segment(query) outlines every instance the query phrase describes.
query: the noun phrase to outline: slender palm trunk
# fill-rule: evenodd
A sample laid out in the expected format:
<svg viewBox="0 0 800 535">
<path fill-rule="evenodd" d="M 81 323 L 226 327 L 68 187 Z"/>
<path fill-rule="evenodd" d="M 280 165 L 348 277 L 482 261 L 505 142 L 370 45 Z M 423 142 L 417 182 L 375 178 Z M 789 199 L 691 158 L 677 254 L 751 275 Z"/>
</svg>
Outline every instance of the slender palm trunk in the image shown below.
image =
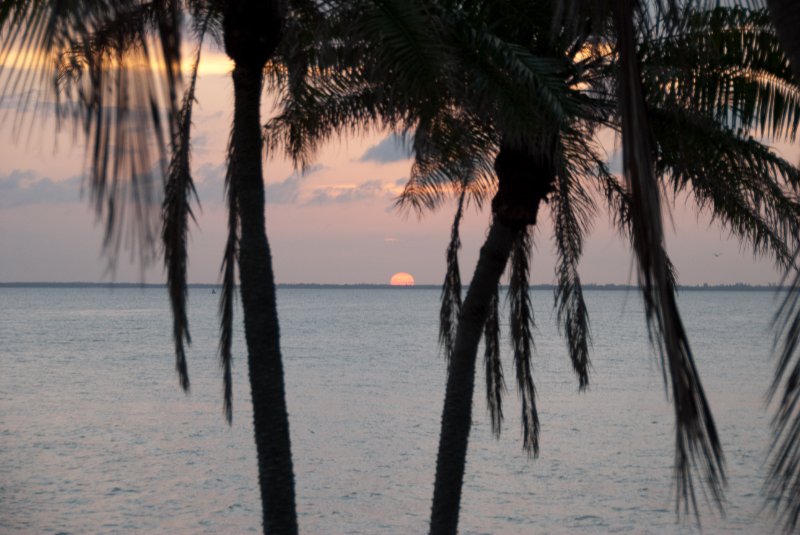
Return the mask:
<svg viewBox="0 0 800 535">
<path fill-rule="evenodd" d="M 264 533 L 291 534 L 297 533 L 294 482 L 279 335 L 275 288 L 270 251 L 265 229 L 260 101 L 263 79 L 262 67 L 238 66 L 233 71 L 235 106 L 230 161 L 241 221 L 241 234 L 239 252 L 239 264 L 250 382 L 252 394 L 254 429 L 258 460 L 259 482 L 262 500 Z"/>
<path fill-rule="evenodd" d="M 795 76 L 800 81 L 800 30 L 800 3 L 796 0 L 767 0 L 767 4 L 770 14 L 771 19 L 777 31 L 777 34 L 786 55 L 789 59 Z"/>
<path fill-rule="evenodd" d="M 481 250 L 479 260 L 459 316 L 455 345 L 449 368 L 441 427 L 431 522 L 431 534 L 456 534 L 470 426 L 477 354 L 483 327 L 489 312 L 489 304 L 508 260 L 517 231 L 496 220 L 491 227 L 485 243 Z"/>
<path fill-rule="evenodd" d="M 534 156 L 525 151 L 503 145 L 495 161 L 499 184 L 498 191 L 492 203 L 494 217 L 488 236 L 481 250 L 479 259 L 459 316 L 453 353 L 449 365 L 439 444 L 430 529 L 431 535 L 455 535 L 457 531 L 461 496 L 470 428 L 478 346 L 489 311 L 491 301 L 511 252 L 515 237 L 529 225 L 535 224 L 540 203 L 550 191 L 555 176 L 548 154 Z"/>
</svg>

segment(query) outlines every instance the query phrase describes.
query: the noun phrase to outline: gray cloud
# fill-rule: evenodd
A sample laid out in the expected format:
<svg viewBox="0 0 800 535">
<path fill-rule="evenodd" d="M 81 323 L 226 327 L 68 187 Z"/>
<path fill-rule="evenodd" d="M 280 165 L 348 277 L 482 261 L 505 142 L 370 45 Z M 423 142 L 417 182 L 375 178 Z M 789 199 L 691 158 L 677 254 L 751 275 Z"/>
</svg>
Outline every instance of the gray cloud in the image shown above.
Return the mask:
<svg viewBox="0 0 800 535">
<path fill-rule="evenodd" d="M 214 165 L 210 164 L 206 164 L 193 171 L 193 177 L 195 184 L 195 188 L 202 204 L 222 202 L 224 190 L 223 187 L 226 168 L 225 164 Z"/>
<path fill-rule="evenodd" d="M 357 161 L 366 162 L 370 161 L 382 164 L 405 160 L 411 158 L 411 152 L 404 142 L 402 137 L 393 133 L 375 145 L 371 146 Z"/>
<path fill-rule="evenodd" d="M 265 184 L 265 195 L 267 204 L 292 204 L 298 201 L 301 185 L 305 178 L 326 168 L 322 165 L 315 165 L 307 168 L 304 173 L 297 172 L 287 176 L 284 180 Z M 202 204 L 223 201 L 223 187 L 226 170 L 226 163 L 216 165 L 206 164 L 194 171 L 195 186 Z"/>
<path fill-rule="evenodd" d="M 265 188 L 266 202 L 272 204 L 292 204 L 297 202 L 299 195 L 301 184 L 305 178 L 318 172 L 326 168 L 322 165 L 318 164 L 306 168 L 304 172 L 297 172 L 290 175 L 282 181 L 275 183 L 267 184 Z"/>
<path fill-rule="evenodd" d="M 80 200 L 81 184 L 81 178 L 78 176 L 54 182 L 51 178 L 42 177 L 33 171 L 16 169 L 4 176 L 0 177 L 0 208 L 8 208 L 34 204 L 69 202 L 76 202 Z"/>
<path fill-rule="evenodd" d="M 265 190 L 266 202 L 270 204 L 291 204 L 296 203 L 299 195 L 300 187 L 302 180 L 302 176 L 292 175 L 282 181 L 266 185 Z"/>
<path fill-rule="evenodd" d="M 615 150 L 609 155 L 607 163 L 609 170 L 612 174 L 622 174 L 622 153 L 621 149 L 619 150 Z"/>
<path fill-rule="evenodd" d="M 384 186 L 380 180 L 372 180 L 353 187 L 333 187 L 319 188 L 314 191 L 307 204 L 318 205 L 336 203 L 344 203 L 362 200 L 384 197 L 388 197 L 390 193 Z"/>
</svg>

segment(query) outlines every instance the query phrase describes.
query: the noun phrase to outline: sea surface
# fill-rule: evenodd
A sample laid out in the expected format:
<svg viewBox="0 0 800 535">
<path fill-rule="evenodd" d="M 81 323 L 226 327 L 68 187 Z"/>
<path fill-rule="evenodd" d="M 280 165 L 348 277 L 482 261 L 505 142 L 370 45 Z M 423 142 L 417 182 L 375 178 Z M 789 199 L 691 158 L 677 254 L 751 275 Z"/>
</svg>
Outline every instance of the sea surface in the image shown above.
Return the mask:
<svg viewBox="0 0 800 535">
<path fill-rule="evenodd" d="M 217 297 L 207 288 L 190 289 L 190 396 L 180 391 L 174 370 L 168 295 L 160 288 L 1 288 L 0 293 L 0 534 L 186 533 L 258 533 L 260 512 L 241 314 L 236 317 L 233 426 L 226 425 L 222 416 L 221 377 L 217 359 Z M 537 322 L 535 372 L 541 428 L 541 456 L 531 460 L 522 450 L 518 403 L 506 329 L 504 362 L 508 384 L 505 427 L 499 441 L 491 436 L 480 365 L 460 522 L 464 534 L 700 533 L 695 522 L 676 518 L 673 472 L 674 418 L 662 381 L 659 361 L 648 343 L 639 295 L 634 291 L 587 291 L 593 337 L 591 386 L 580 394 L 555 322 L 552 291 L 533 291 Z M 437 346 L 438 289 L 285 289 L 278 293 L 300 527 L 305 534 L 416 534 L 427 530 L 446 369 Z M 723 519 L 700 495 L 703 534 L 776 532 L 761 492 L 769 437 L 769 415 L 764 396 L 772 371 L 770 320 L 778 298 L 773 292 L 693 291 L 681 293 L 679 303 L 724 445 L 728 474 L 726 515 Z"/>
</svg>

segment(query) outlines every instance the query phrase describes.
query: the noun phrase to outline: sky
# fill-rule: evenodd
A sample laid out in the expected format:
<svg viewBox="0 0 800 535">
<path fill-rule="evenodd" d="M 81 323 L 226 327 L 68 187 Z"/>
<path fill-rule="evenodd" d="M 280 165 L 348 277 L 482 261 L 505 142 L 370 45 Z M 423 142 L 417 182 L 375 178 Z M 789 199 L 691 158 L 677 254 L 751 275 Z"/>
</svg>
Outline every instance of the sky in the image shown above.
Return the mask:
<svg viewBox="0 0 800 535">
<path fill-rule="evenodd" d="M 419 284 L 440 284 L 444 275 L 445 256 L 455 204 L 451 201 L 436 212 L 422 215 L 397 212 L 393 205 L 410 173 L 411 161 L 408 151 L 393 132 L 376 132 L 363 137 L 348 137 L 326 144 L 305 174 L 298 173 L 286 158 L 274 154 L 265 162 L 266 218 L 277 283 L 387 284 L 394 272 L 410 272 Z M 84 146 L 69 128 L 56 133 L 53 121 L 40 116 L 22 132 L 14 128 L 14 113 L 9 113 L 0 127 L 0 282 L 163 282 L 166 275 L 158 262 L 143 269 L 136 255 L 123 251 L 112 269 L 102 249 L 103 225 L 96 218 L 86 197 Z M 232 87 L 227 60 L 219 53 L 206 53 L 201 67 L 193 125 L 192 168 L 202 207 L 196 210 L 197 222 L 190 230 L 189 282 L 194 283 L 217 283 L 227 228 L 223 192 L 225 152 L 232 114 Z M 770 260 L 755 257 L 705 214 L 698 214 L 690 198 L 682 197 L 671 208 L 667 227 L 667 245 L 681 284 L 771 284 L 781 279 Z M 579 269 L 583 283 L 636 283 L 631 252 L 611 227 L 608 213 L 597 212 Z M 479 212 L 474 206 L 468 209 L 462 227 L 461 271 L 464 282 L 469 281 L 490 221 L 488 206 Z M 548 209 L 539 215 L 532 261 L 532 283 L 554 283 L 554 246 Z M 612 135 L 603 139 L 613 171 L 619 169 L 619 153 Z M 779 147 L 784 155 L 796 161 L 799 153 L 791 147 Z M 270 99 L 266 97 L 262 117 L 272 114 Z M 7 100 L 0 111 L 14 111 L 15 101 Z"/>
</svg>

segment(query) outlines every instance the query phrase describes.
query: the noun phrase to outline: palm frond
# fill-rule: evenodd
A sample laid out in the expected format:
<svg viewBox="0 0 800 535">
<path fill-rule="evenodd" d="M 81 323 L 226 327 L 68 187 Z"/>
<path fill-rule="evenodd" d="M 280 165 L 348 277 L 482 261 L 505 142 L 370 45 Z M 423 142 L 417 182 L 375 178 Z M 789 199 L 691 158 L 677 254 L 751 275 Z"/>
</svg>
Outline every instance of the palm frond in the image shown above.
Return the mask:
<svg viewBox="0 0 800 535">
<path fill-rule="evenodd" d="M 650 107 L 651 131 L 656 142 L 656 172 L 671 181 L 675 193 L 686 190 L 690 191 L 701 209 L 707 211 L 741 241 L 750 245 L 754 254 L 771 256 L 779 267 L 786 268 L 791 264 L 793 250 L 797 247 L 800 228 L 800 204 L 797 200 L 797 193 L 800 189 L 800 170 L 775 154 L 767 147 L 757 141 L 707 118 L 679 109 Z"/>
<path fill-rule="evenodd" d="M 177 8 L 164 10 L 165 5 L 159 2 L 124 2 L 114 4 L 103 2 L 74 16 L 82 18 L 69 30 L 65 30 L 57 54 L 54 80 L 57 113 L 60 120 L 67 118 L 82 126 L 88 146 L 90 200 L 99 218 L 105 221 L 106 231 L 104 245 L 112 264 L 122 245 L 139 247 L 143 262 L 147 261 L 156 233 L 161 177 L 165 176 L 168 158 L 164 141 L 164 115 L 169 126 L 167 134 L 174 140 L 180 105 L 175 96 L 180 88 L 179 51 L 180 34 Z M 171 40 L 161 48 L 162 54 L 152 52 L 153 45 L 162 39 Z M 130 207 L 134 224 L 125 230 L 126 211 Z M 167 65 L 167 70 L 159 69 L 160 64 Z M 170 30 L 178 33 L 168 36 Z"/>
<path fill-rule="evenodd" d="M 633 247 L 638 261 L 639 277 L 651 339 L 660 352 L 665 379 L 668 375 L 676 418 L 676 443 L 675 460 L 676 482 L 676 508 L 680 513 L 682 502 L 686 511 L 698 511 L 691 470 L 697 468 L 716 505 L 722 508 L 725 473 L 723 454 L 713 417 L 704 393 L 677 307 L 674 288 L 664 247 L 659 190 L 654 173 L 649 136 L 649 130 L 639 65 L 636 54 L 636 36 L 633 23 L 636 0 L 624 0 L 616 6 L 615 17 L 618 35 L 620 111 L 623 143 L 623 171 L 632 202 L 631 221 Z"/>
<path fill-rule="evenodd" d="M 408 104 L 419 105 L 421 98 L 437 100 L 442 91 L 431 91 L 441 79 L 447 68 L 445 40 L 440 38 L 442 29 L 438 18 L 434 16 L 424 3 L 414 0 L 376 0 L 360 7 L 362 12 L 353 25 L 353 31 L 363 43 L 370 44 L 363 50 L 369 54 L 364 66 L 366 79 L 376 81 L 392 79 L 399 84 L 384 90 L 392 91 L 392 101 L 408 109 Z"/>
<path fill-rule="evenodd" d="M 645 38 L 639 47 L 644 84 L 647 88 L 648 100 L 663 106 L 674 105 L 704 115 L 743 133 L 778 139 L 794 140 L 800 120 L 800 90 L 794 81 L 788 60 L 784 54 L 766 10 L 737 7 L 717 7 L 707 10 L 686 8 L 678 21 L 667 30 Z"/>
<path fill-rule="evenodd" d="M 401 210 L 412 209 L 421 215 L 425 210 L 434 211 L 447 196 L 448 190 L 463 191 L 468 195 L 467 202 L 473 202 L 479 209 L 496 188 L 493 161 L 497 148 L 496 133 L 476 118 L 460 110 L 445 107 L 433 117 L 420 120 L 416 126 L 413 143 L 414 160 L 409 179 L 394 205 Z"/>
<path fill-rule="evenodd" d="M 529 290 L 529 257 L 533 240 L 527 228 L 517 233 L 510 258 L 511 275 L 509 283 L 510 319 L 510 332 L 513 350 L 518 390 L 521 402 L 521 418 L 523 437 L 523 448 L 529 455 L 538 456 L 539 450 L 539 421 L 536 407 L 535 388 L 532 373 L 532 353 L 533 345 L 532 330 L 534 322 Z"/>
<path fill-rule="evenodd" d="M 588 387 L 589 349 L 591 339 L 588 312 L 584 299 L 577 265 L 582 253 L 584 235 L 588 232 L 593 209 L 593 202 L 578 178 L 596 173 L 595 163 L 599 158 L 592 148 L 581 142 L 582 136 L 562 143 L 557 184 L 555 191 L 551 197 L 552 214 L 554 221 L 554 235 L 558 258 L 556 266 L 557 285 L 554 291 L 559 327 L 566 336 L 567 345 L 573 368 L 578 377 L 580 391 Z"/>
<path fill-rule="evenodd" d="M 499 298 L 499 287 L 494 293 L 489 304 L 489 313 L 484 328 L 485 353 L 484 360 L 486 387 L 487 408 L 490 414 L 492 433 L 498 439 L 501 432 L 503 417 L 502 401 L 506 390 L 500 354 Z"/>
<path fill-rule="evenodd" d="M 462 189 L 451 231 L 451 236 L 446 255 L 446 273 L 441 295 L 440 321 L 439 326 L 439 342 L 444 352 L 446 361 L 449 367 L 450 360 L 453 352 L 458 318 L 461 306 L 461 294 L 462 290 L 458 258 L 458 252 L 461 246 L 459 230 L 464 208 L 466 189 Z"/>
<path fill-rule="evenodd" d="M 176 366 L 182 388 L 188 392 L 189 382 L 184 343 L 191 344 L 186 307 L 187 295 L 187 257 L 188 219 L 195 219 L 190 200 L 193 196 L 199 202 L 191 174 L 190 161 L 190 139 L 193 107 L 202 43 L 202 36 L 197 48 L 190 83 L 183 98 L 183 103 L 177 120 L 171 149 L 172 153 L 165 185 L 165 196 L 162 211 L 163 228 L 162 239 L 164 246 L 164 261 L 167 272 L 167 284 L 173 315 L 173 337 L 176 355 Z"/>
<path fill-rule="evenodd" d="M 463 72 L 467 78 L 462 86 L 453 88 L 456 101 L 466 103 L 477 116 L 487 118 L 491 117 L 497 129 L 503 132 L 504 139 L 514 145 L 529 145 L 533 148 L 550 142 L 546 134 L 537 135 L 531 125 L 545 125 L 555 126 L 564 122 L 568 116 L 578 114 L 582 107 L 581 96 L 564 85 L 570 65 L 559 56 L 536 55 L 523 45 L 503 39 L 488 27 L 465 17 L 462 12 L 456 10 L 443 15 L 452 32 L 457 72 Z"/>
<path fill-rule="evenodd" d="M 228 233 L 221 267 L 222 281 L 222 287 L 219 304 L 220 328 L 220 339 L 219 348 L 220 366 L 223 371 L 223 412 L 228 423 L 232 425 L 232 358 L 233 320 L 236 285 L 235 271 L 238 257 L 239 229 L 240 220 L 235 182 L 232 178 L 230 163 L 225 179 L 225 190 L 228 209 Z M 228 157 L 230 161 L 232 148 L 229 144 Z"/>
</svg>

